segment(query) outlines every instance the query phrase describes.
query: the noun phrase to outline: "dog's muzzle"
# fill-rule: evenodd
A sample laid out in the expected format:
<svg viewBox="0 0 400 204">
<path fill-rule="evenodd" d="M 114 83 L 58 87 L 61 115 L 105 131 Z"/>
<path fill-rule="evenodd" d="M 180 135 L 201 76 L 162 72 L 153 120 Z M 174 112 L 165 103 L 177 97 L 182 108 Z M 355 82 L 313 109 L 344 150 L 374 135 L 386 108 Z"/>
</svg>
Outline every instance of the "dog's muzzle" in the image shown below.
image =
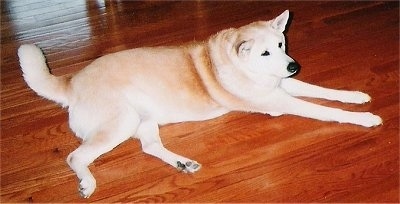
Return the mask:
<svg viewBox="0 0 400 204">
<path fill-rule="evenodd" d="M 287 67 L 287 71 L 293 74 L 297 72 L 298 72 L 299 68 L 300 70 L 300 65 L 296 62 L 290 62 Z"/>
</svg>

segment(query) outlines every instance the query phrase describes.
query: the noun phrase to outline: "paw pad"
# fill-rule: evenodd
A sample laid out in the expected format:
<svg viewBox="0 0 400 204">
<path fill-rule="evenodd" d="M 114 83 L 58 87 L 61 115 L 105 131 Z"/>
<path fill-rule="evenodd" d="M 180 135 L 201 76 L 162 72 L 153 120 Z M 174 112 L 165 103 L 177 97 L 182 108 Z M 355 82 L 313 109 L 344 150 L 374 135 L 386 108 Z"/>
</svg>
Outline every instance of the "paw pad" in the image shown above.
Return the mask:
<svg viewBox="0 0 400 204">
<path fill-rule="evenodd" d="M 184 171 L 186 169 L 186 165 L 185 165 L 179 161 L 177 161 L 177 169 L 180 171 Z"/>
<path fill-rule="evenodd" d="M 177 161 L 177 169 L 180 171 L 187 173 L 193 173 L 199 170 L 201 166 L 201 165 L 194 161 L 188 161 L 185 163 L 183 163 L 179 161 Z"/>
</svg>

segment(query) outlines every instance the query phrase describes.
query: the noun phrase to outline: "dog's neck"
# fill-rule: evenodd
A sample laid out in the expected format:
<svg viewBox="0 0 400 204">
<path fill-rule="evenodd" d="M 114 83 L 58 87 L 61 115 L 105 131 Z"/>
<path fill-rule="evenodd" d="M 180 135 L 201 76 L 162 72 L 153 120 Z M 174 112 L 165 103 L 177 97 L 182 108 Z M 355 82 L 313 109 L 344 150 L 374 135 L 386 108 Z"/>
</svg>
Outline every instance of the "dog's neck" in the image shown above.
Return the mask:
<svg viewBox="0 0 400 204">
<path fill-rule="evenodd" d="M 234 57 L 236 50 L 234 45 L 236 36 L 235 35 L 234 29 L 229 29 L 222 31 L 217 35 L 211 37 L 208 42 L 208 46 L 215 49 L 208 49 L 214 53 L 210 53 L 211 61 L 212 65 L 216 71 L 216 74 L 220 77 L 222 82 L 227 81 L 231 81 L 233 85 L 240 86 L 237 82 L 243 82 L 242 87 L 254 88 L 259 89 L 264 89 L 264 92 L 272 89 L 276 89 L 279 85 L 282 78 L 277 76 L 269 75 L 261 75 L 257 73 L 246 72 L 242 71 L 240 67 L 234 67 L 241 63 Z M 237 77 L 233 79 L 232 77 Z"/>
<path fill-rule="evenodd" d="M 214 46 L 213 49 L 207 49 L 211 52 L 209 56 L 211 65 L 215 76 L 221 87 L 234 96 L 239 100 L 246 101 L 254 101 L 252 102 L 263 100 L 260 97 L 272 92 L 278 88 L 280 84 L 281 78 L 279 77 L 264 75 L 258 75 L 254 73 L 246 73 L 236 67 L 235 63 L 229 55 L 229 50 L 223 50 L 227 47 L 231 47 L 228 45 L 226 46 Z M 220 44 L 224 39 L 222 38 L 211 38 L 208 43 L 209 47 Z M 226 41 L 221 43 L 227 43 Z"/>
</svg>

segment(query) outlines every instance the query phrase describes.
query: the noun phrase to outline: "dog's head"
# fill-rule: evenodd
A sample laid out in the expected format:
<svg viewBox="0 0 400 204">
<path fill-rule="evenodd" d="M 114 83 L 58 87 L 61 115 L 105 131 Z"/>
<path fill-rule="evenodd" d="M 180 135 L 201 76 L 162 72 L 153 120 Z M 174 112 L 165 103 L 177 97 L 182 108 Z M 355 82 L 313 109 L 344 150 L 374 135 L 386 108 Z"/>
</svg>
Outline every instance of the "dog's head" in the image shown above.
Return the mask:
<svg viewBox="0 0 400 204">
<path fill-rule="evenodd" d="M 233 44 L 233 48 L 232 53 L 235 57 L 236 62 L 242 70 L 254 74 L 261 75 L 265 74 L 283 78 L 288 77 L 298 72 L 300 66 L 290 57 L 286 53 L 286 48 L 284 32 L 289 18 L 289 11 L 287 10 L 274 19 L 269 21 L 260 21 L 241 27 L 236 30 L 237 35 Z"/>
</svg>

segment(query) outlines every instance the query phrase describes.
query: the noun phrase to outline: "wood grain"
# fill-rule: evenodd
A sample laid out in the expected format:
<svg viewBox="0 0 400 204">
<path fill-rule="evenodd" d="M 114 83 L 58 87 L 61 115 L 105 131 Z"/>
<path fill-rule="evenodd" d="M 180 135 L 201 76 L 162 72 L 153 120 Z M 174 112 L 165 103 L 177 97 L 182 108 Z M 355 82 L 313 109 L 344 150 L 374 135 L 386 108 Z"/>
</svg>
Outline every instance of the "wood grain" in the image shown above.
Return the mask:
<svg viewBox="0 0 400 204">
<path fill-rule="evenodd" d="M 230 2 L 194 1 L 174 2 L 96 1 L 5 0 L 1 2 L 1 202 L 399 202 L 399 5 L 398 1 L 388 2 L 256 2 L 238 1 Z M 68 127 L 67 112 L 56 105 L 35 95 L 24 83 L 18 63 L 16 53 L 18 46 L 25 43 L 34 43 L 40 46 L 46 54 L 52 73 L 58 75 L 69 74 L 81 69 L 96 58 L 105 54 L 125 49 L 144 46 L 171 45 L 194 40 L 203 40 L 213 33 L 226 28 L 240 26 L 258 20 L 269 20 L 287 8 L 294 14 L 287 35 L 290 55 L 302 65 L 302 71 L 296 78 L 312 83 L 339 89 L 361 90 L 370 94 L 374 101 L 360 106 L 319 100 L 313 102 L 354 111 L 370 111 L 381 116 L 385 125 L 370 129 L 352 125 L 322 122 L 293 116 L 272 117 L 259 114 L 231 113 L 214 120 L 167 125 L 161 128 L 162 140 L 169 149 L 203 163 L 203 169 L 194 175 L 182 174 L 158 160 L 143 153 L 138 142 L 134 140 L 127 141 L 94 162 L 90 167 L 98 182 L 98 187 L 94 195 L 88 200 L 81 199 L 77 192 L 77 179 L 65 162 L 66 156 L 78 146 L 79 142 Z"/>
</svg>

